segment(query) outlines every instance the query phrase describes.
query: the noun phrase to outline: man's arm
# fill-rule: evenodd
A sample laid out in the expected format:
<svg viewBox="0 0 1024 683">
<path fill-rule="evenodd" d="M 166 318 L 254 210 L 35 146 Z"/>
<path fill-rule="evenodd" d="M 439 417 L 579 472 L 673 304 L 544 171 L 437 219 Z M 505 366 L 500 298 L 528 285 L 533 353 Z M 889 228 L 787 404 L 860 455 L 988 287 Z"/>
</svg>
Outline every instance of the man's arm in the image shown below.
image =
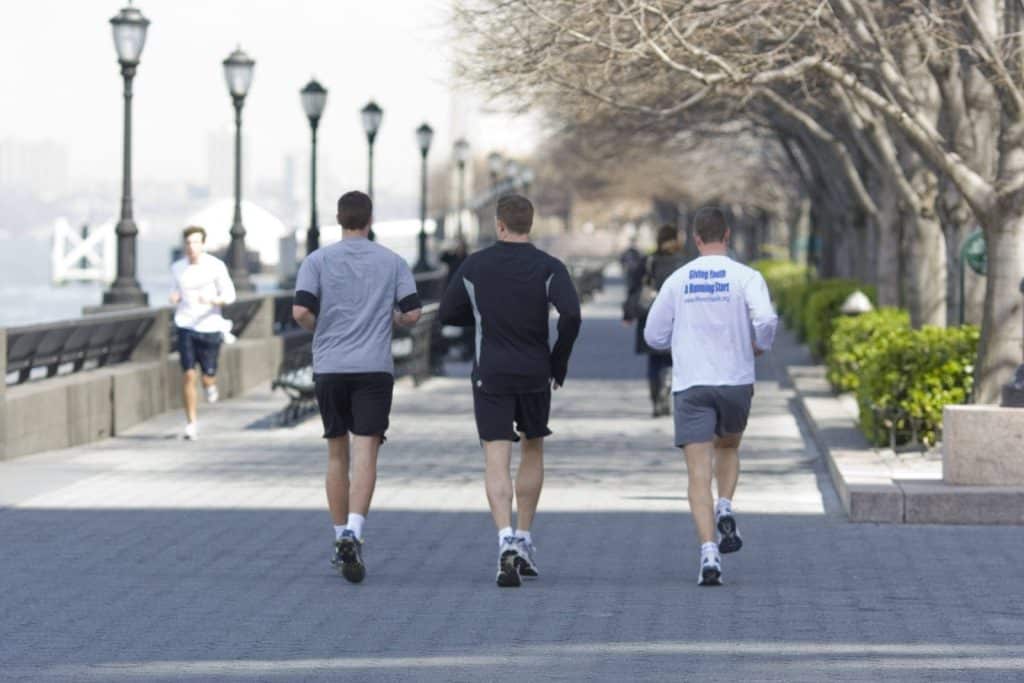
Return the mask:
<svg viewBox="0 0 1024 683">
<path fill-rule="evenodd" d="M 217 290 L 217 297 L 210 303 L 217 306 L 223 306 L 233 303 L 237 297 L 236 290 L 226 265 L 222 263 L 219 268 L 220 271 L 215 282 Z"/>
<path fill-rule="evenodd" d="M 395 324 L 406 327 L 411 327 L 419 321 L 422 311 L 422 306 L 414 276 L 405 261 L 398 256 L 398 266 L 396 274 L 396 288 L 395 305 L 397 309 L 393 314 L 393 320 Z"/>
<path fill-rule="evenodd" d="M 548 289 L 548 299 L 558 312 L 557 338 L 551 353 L 552 378 L 555 388 L 562 386 L 566 378 L 570 356 L 582 323 L 579 297 L 571 278 L 564 264 L 559 261 L 550 278 Z"/>
<path fill-rule="evenodd" d="M 292 316 L 299 326 L 304 329 L 311 332 L 315 331 L 316 318 L 316 314 L 310 309 L 298 304 L 293 304 L 292 311 Z"/>
<path fill-rule="evenodd" d="M 464 263 L 451 279 L 447 288 L 443 295 L 438 314 L 440 320 L 443 325 L 456 326 L 470 326 L 476 323 L 466 286 L 466 264 Z"/>
<path fill-rule="evenodd" d="M 754 334 L 753 344 L 755 355 L 759 355 L 764 352 L 770 350 L 773 343 L 777 327 L 778 318 L 771 304 L 770 295 L 765 281 L 761 273 L 755 273 L 746 286 L 744 291 L 745 299 Z"/>
<path fill-rule="evenodd" d="M 675 289 L 671 284 L 671 277 L 661 288 L 649 311 L 644 330 L 644 339 L 648 346 L 654 349 L 662 350 L 671 348 L 675 313 Z"/>
<path fill-rule="evenodd" d="M 311 254 L 303 262 L 296 277 L 296 288 L 292 310 L 293 319 L 304 329 L 311 332 L 315 329 L 316 322 L 320 309 L 319 261 Z"/>
</svg>

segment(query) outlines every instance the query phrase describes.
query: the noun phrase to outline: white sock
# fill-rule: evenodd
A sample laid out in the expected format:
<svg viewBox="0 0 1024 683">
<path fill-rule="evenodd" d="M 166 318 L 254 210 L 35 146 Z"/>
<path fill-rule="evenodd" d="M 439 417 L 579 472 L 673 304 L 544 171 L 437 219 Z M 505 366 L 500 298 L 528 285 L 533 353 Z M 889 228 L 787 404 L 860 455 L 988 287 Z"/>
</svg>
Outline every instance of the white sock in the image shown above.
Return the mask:
<svg viewBox="0 0 1024 683">
<path fill-rule="evenodd" d="M 711 542 L 707 542 L 702 544 L 701 548 L 701 552 L 702 556 L 706 554 L 716 554 L 719 552 L 717 543 Z"/>
<path fill-rule="evenodd" d="M 344 525 L 335 525 L 333 527 L 335 532 L 336 540 L 340 540 L 343 533 L 347 527 Z"/>
<path fill-rule="evenodd" d="M 353 532 L 358 540 L 363 538 L 363 528 L 365 521 L 365 516 L 353 513 L 349 513 L 348 517 L 347 528 Z"/>
<path fill-rule="evenodd" d="M 505 538 L 510 536 L 514 536 L 514 533 L 512 527 L 504 527 L 498 531 L 498 540 L 499 546 L 503 543 Z"/>
<path fill-rule="evenodd" d="M 516 529 L 514 534 L 516 537 L 524 539 L 528 544 L 532 543 L 532 539 L 531 534 L 529 530 Z"/>
<path fill-rule="evenodd" d="M 724 511 L 731 511 L 731 500 L 726 498 L 719 498 L 716 505 L 716 511 L 720 513 Z"/>
</svg>

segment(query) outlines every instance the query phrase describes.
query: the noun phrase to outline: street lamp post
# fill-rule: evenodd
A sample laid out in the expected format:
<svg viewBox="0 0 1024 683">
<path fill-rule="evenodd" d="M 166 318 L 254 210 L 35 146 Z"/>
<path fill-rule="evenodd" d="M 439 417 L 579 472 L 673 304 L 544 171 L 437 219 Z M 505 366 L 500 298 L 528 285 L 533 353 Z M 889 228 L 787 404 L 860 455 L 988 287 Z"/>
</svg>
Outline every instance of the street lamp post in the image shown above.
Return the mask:
<svg viewBox="0 0 1024 683">
<path fill-rule="evenodd" d="M 492 188 L 496 188 L 498 184 L 500 174 L 504 166 L 504 160 L 501 154 L 495 151 L 490 153 L 487 158 L 488 167 L 492 186 Z"/>
<path fill-rule="evenodd" d="M 246 232 L 242 222 L 241 205 L 241 115 L 245 98 L 252 81 L 255 62 L 239 47 L 223 61 L 224 73 L 235 111 L 235 159 L 234 182 L 235 198 L 233 222 L 230 231 L 231 238 L 229 249 L 229 270 L 236 289 L 243 291 L 253 291 L 254 287 L 250 280 L 245 243 Z"/>
<path fill-rule="evenodd" d="M 144 306 L 148 304 L 148 296 L 142 290 L 136 276 L 136 239 L 138 232 L 133 216 L 131 188 L 131 116 L 132 84 L 144 45 L 149 22 L 136 7 L 129 6 L 124 8 L 110 20 L 124 84 L 123 181 L 120 219 L 116 227 L 117 243 L 117 276 L 111 287 L 103 296 L 103 305 L 127 305 Z"/>
<path fill-rule="evenodd" d="M 463 138 L 461 138 L 454 143 L 454 156 L 457 166 L 458 173 L 457 236 L 460 240 L 463 238 L 463 215 L 465 208 L 465 167 L 469 152 L 469 143 Z"/>
<path fill-rule="evenodd" d="M 419 254 L 417 262 L 414 267 L 414 272 L 423 272 L 432 269 L 427 260 L 427 237 L 425 227 L 427 204 L 427 158 L 433 135 L 433 129 L 425 123 L 416 129 L 416 138 L 421 154 L 421 188 L 420 219 L 421 223 L 419 235 Z"/>
<path fill-rule="evenodd" d="M 362 124 L 368 141 L 368 173 L 367 194 L 372 200 L 374 196 L 374 162 L 373 149 L 375 139 L 382 121 L 383 111 L 372 99 L 361 111 Z M 376 238 L 371 225 L 368 237 L 371 241 Z"/>
<path fill-rule="evenodd" d="M 316 151 L 317 147 L 317 131 L 319 122 L 325 107 L 327 96 L 327 91 L 316 79 L 311 79 L 300 91 L 302 105 L 311 127 L 311 164 L 310 168 L 311 188 L 310 224 L 307 232 L 306 245 L 306 251 L 307 255 L 319 248 L 319 241 L 320 233 L 318 220 L 316 187 L 317 175 Z"/>
</svg>

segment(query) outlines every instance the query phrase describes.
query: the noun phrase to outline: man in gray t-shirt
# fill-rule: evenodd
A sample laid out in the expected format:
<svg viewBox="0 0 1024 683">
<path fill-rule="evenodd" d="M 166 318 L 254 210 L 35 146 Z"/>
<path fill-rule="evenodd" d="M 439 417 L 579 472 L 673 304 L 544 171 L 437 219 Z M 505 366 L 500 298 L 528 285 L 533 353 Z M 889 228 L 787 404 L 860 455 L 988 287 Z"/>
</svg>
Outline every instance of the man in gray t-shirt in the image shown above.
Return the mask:
<svg viewBox="0 0 1024 683">
<path fill-rule="evenodd" d="M 327 497 L 336 537 L 333 565 L 351 582 L 360 582 L 366 575 L 361 553 L 364 524 L 375 485 L 377 453 L 388 428 L 394 381 L 391 345 L 393 324 L 412 326 L 420 319 L 421 305 L 413 275 L 404 260 L 394 252 L 367 239 L 372 221 L 372 202 L 364 192 L 349 192 L 338 199 L 338 220 L 343 229 L 343 241 L 308 254 L 297 275 L 293 317 L 305 329 L 313 332 L 313 364 L 316 395 L 328 444 Z"/>
</svg>

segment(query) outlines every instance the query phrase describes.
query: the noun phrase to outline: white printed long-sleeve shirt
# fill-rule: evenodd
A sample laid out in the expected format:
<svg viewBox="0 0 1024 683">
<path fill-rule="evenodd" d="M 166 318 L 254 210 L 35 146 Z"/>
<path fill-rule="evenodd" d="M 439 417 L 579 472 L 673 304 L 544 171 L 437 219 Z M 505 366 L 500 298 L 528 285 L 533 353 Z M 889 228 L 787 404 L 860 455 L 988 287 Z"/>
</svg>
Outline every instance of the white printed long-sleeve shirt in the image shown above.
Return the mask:
<svg viewBox="0 0 1024 683">
<path fill-rule="evenodd" d="M 736 386 L 753 384 L 755 379 L 754 347 L 764 352 L 770 349 L 774 339 L 778 318 L 772 306 L 766 283 L 760 272 L 724 256 L 704 256 L 683 265 L 665 281 L 650 309 L 644 331 L 644 339 L 650 347 L 660 349 L 671 348 L 673 361 L 673 392 L 679 392 L 693 386 Z"/>
</svg>

